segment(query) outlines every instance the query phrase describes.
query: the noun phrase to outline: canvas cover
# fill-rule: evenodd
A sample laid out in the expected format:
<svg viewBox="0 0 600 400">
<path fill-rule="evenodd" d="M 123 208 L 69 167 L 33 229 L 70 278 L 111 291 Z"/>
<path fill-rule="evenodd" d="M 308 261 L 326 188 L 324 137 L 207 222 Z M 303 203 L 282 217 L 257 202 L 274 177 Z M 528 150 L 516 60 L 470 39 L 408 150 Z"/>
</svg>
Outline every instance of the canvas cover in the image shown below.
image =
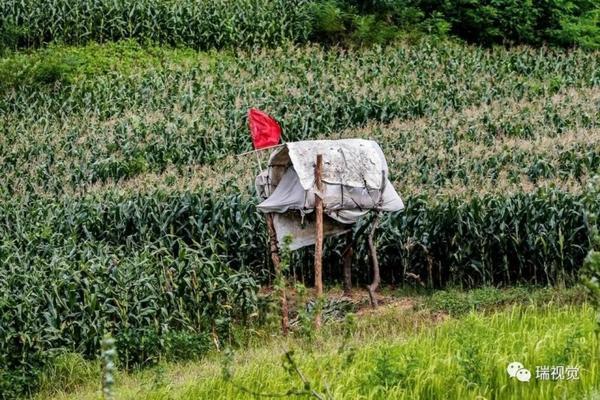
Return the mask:
<svg viewBox="0 0 600 400">
<path fill-rule="evenodd" d="M 377 142 L 361 139 L 349 139 L 345 140 L 326 140 L 306 141 L 289 143 L 273 152 L 270 158 L 268 169 L 262 172 L 256 179 L 257 192 L 263 200 L 257 207 L 264 213 L 274 213 L 277 217 L 275 224 L 278 238 L 282 238 L 288 233 L 294 237 L 294 247 L 314 244 L 314 229 L 299 228 L 300 221 L 314 210 L 315 192 L 314 172 L 317 154 L 323 154 L 322 178 L 323 190 L 319 195 L 323 200 L 326 226 L 325 235 L 343 234 L 354 223 L 371 210 L 384 211 L 397 211 L 403 209 L 404 205 L 388 178 L 388 167 L 382 151 Z"/>
<path fill-rule="evenodd" d="M 289 250 L 296 250 L 305 246 L 314 245 L 316 241 L 315 232 L 316 231 L 314 214 L 303 215 L 298 212 L 290 212 L 280 214 L 274 214 L 273 220 L 279 246 L 283 243 L 285 236 L 290 235 L 292 240 L 289 246 Z M 323 233 L 325 237 L 343 234 L 351 230 L 351 225 L 344 225 L 330 218 L 324 217 L 323 229 Z"/>
</svg>

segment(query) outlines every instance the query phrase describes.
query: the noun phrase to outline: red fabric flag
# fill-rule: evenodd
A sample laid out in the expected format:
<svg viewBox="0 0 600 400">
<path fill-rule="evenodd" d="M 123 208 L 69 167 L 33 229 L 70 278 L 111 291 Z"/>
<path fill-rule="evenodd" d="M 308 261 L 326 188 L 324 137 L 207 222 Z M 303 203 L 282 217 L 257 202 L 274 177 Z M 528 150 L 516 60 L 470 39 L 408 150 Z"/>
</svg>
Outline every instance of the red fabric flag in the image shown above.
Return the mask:
<svg viewBox="0 0 600 400">
<path fill-rule="evenodd" d="M 251 134 L 253 145 L 255 149 L 260 149 L 277 145 L 279 143 L 281 136 L 281 128 L 275 119 L 261 111 L 253 108 L 248 111 L 248 118 Z"/>
</svg>

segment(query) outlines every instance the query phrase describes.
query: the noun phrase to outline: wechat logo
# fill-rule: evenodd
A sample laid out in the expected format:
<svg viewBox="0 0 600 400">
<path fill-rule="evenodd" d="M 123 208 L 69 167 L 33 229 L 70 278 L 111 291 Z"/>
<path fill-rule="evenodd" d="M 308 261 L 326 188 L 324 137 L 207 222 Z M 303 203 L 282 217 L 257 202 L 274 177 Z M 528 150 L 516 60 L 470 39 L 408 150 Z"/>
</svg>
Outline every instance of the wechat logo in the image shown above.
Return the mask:
<svg viewBox="0 0 600 400">
<path fill-rule="evenodd" d="M 531 372 L 527 369 L 519 362 L 513 362 L 508 365 L 507 370 L 508 375 L 512 378 L 516 378 L 518 380 L 522 382 L 529 382 L 531 378 Z"/>
</svg>

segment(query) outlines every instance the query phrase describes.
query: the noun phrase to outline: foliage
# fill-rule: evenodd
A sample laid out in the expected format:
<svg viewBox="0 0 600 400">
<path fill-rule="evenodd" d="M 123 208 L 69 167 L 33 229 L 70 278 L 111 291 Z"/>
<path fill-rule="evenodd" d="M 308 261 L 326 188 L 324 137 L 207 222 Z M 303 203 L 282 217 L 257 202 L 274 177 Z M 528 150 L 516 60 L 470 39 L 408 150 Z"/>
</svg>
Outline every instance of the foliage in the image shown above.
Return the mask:
<svg viewBox="0 0 600 400">
<path fill-rule="evenodd" d="M 588 199 L 582 194 L 586 177 L 599 171 L 598 57 L 595 53 L 546 49 L 486 49 L 424 39 L 413 46 L 345 50 L 287 46 L 269 50 L 219 54 L 143 47 L 132 41 L 76 48 L 57 45 L 27 54 L 13 53 L 0 61 L 0 174 L 0 391 L 6 399 L 30 390 L 41 381 L 56 352 L 71 351 L 89 358 L 97 356 L 104 331 L 113 334 L 121 365 L 126 368 L 169 360 L 199 358 L 213 345 L 234 341 L 233 327 L 237 322 L 250 328 L 264 319 L 269 303 L 257 295 L 257 284 L 273 281 L 262 221 L 247 187 L 254 177 L 253 163 L 230 155 L 248 149 L 245 111 L 251 104 L 268 110 L 283 122 L 285 140 L 358 136 L 375 138 L 382 144 L 394 176 L 390 177 L 406 201 L 406 212 L 385 217 L 378 241 L 384 282 L 405 284 L 409 272 L 431 287 L 573 282 L 588 250 L 594 225 L 586 221 L 584 209 L 597 207 L 599 197 Z M 290 254 L 289 273 L 297 280 L 312 282 L 310 250 Z M 357 226 L 354 276 L 359 283 L 368 281 L 364 226 Z M 325 282 L 338 282 L 340 241 L 327 240 L 324 273 Z M 484 292 L 480 299 L 468 299 L 469 308 L 504 301 Z M 323 305 L 334 320 L 348 311 L 344 302 Z M 440 306 L 464 311 L 461 303 Z M 474 363 L 465 355 L 465 369 Z"/>
<path fill-rule="evenodd" d="M 101 374 L 100 367 L 100 363 L 93 361 L 86 360 L 81 354 L 67 352 L 63 352 L 52 357 L 47 365 L 40 374 L 39 385 L 39 391 L 49 394 L 61 392 L 72 392 L 81 385 L 97 379 Z"/>
<path fill-rule="evenodd" d="M 156 362 L 162 356 L 172 360 L 198 358 L 210 348 L 208 334 L 214 335 L 215 340 L 228 340 L 233 319 L 250 322 L 249 316 L 255 309 L 257 288 L 253 279 L 244 272 L 234 272 L 216 256 L 206 258 L 180 241 L 174 241 L 172 250 L 150 246 L 134 251 L 123 248 L 89 243 L 80 248 L 71 247 L 71 259 L 51 257 L 19 258 L 29 266 L 16 267 L 18 262 L 15 258 L 10 269 L 4 268 L 0 277 L 2 297 L 0 303 L 2 326 L 0 333 L 0 357 L 3 365 L 12 370 L 35 375 L 37 369 L 47 363 L 54 349 L 65 349 L 91 357 L 96 355 L 100 347 L 99 339 L 105 330 L 113 333 L 121 364 L 126 367 Z M 35 382 L 30 377 L 22 381 L 20 386 L 13 383 L 13 390 L 25 389 Z M 12 255 L 3 253 L 6 258 Z"/>
<path fill-rule="evenodd" d="M 134 1 L 88 0 L 81 1 L 63 0 L 7 0 L 0 3 L 0 45 L 11 48 L 37 46 L 50 42 L 80 44 L 92 41 L 104 42 L 130 38 L 145 42 L 156 42 L 173 45 L 183 45 L 201 49 L 231 47 L 273 46 L 288 40 L 305 40 L 311 26 L 304 0 L 245 0 L 185 1 L 151 0 Z"/>
<path fill-rule="evenodd" d="M 393 154 L 392 179 L 411 177 L 403 192 L 419 184 L 425 188 L 435 188 L 453 180 L 466 187 L 478 186 L 470 177 L 502 179 L 503 169 L 511 182 L 535 182 L 556 177 L 578 179 L 593 174 L 600 164 L 600 157 L 582 136 L 590 136 L 597 144 L 599 66 L 597 55 L 577 51 L 565 53 L 547 49 L 486 50 L 449 43 L 420 42 L 417 46 L 349 51 L 327 51 L 318 47 L 286 47 L 271 51 L 218 55 L 166 51 L 163 55 L 139 49 L 128 43 L 83 49 L 61 48 L 25 56 L 15 55 L 0 62 L 0 72 L 9 88 L 0 98 L 0 133 L 3 138 L 0 195 L 11 197 L 27 192 L 57 194 L 85 192 L 91 186 L 152 174 L 190 175 L 192 182 L 225 187 L 230 185 L 217 179 L 223 174 L 238 182 L 240 175 L 226 172 L 240 163 L 244 176 L 254 173 L 253 160 L 223 160 L 226 156 L 250 150 L 245 114 L 253 106 L 265 109 L 283 123 L 285 141 L 359 135 L 374 136 L 384 145 L 386 154 Z M 52 58 L 76 60 L 74 69 L 60 76 L 59 82 L 74 82 L 66 85 L 28 84 L 36 81 L 35 67 Z M 555 143 L 555 154 L 547 155 L 548 145 L 502 151 L 503 141 L 516 147 L 521 139 L 542 141 L 547 137 L 565 137 L 581 130 L 587 130 L 575 140 Z M 479 149 L 474 148 L 467 158 L 453 150 L 460 141 L 460 146 L 496 148 L 496 154 L 485 162 L 476 157 Z M 197 165 L 223 165 L 217 174 L 211 171 L 200 180 Z M 431 128 L 417 130 L 420 124 L 400 124 L 424 118 Z M 356 128 L 374 123 L 395 123 L 389 128 L 371 125 L 362 132 Z"/>
<path fill-rule="evenodd" d="M 361 315 L 359 327 L 354 327 L 348 345 L 354 348 L 350 360 L 345 352 L 339 352 L 339 344 L 345 335 L 344 329 L 331 334 L 326 326 L 316 347 L 294 352 L 294 361 L 312 388 L 321 388 L 335 399 L 412 399 L 421 398 L 472 399 L 479 398 L 540 400 L 560 398 L 592 398 L 599 389 L 600 368 L 596 354 L 589 350 L 598 348 L 598 338 L 594 333 L 594 310 L 585 304 L 577 306 L 549 304 L 546 308 L 514 305 L 492 314 L 473 313 L 444 321 L 435 320 L 429 315 L 423 319 L 423 311 L 390 309 L 388 314 Z M 208 358 L 198 364 L 170 365 L 169 375 L 181 377 L 169 391 L 158 391 L 147 384 L 146 376 L 132 376 L 116 388 L 120 399 L 189 400 L 202 398 L 227 399 L 257 399 L 256 395 L 240 390 L 240 385 L 254 393 L 281 394 L 299 386 L 296 374 L 291 375 L 280 365 L 285 352 L 280 346 L 302 346 L 302 337 L 293 342 L 289 337 L 284 340 L 269 340 L 261 346 L 238 350 L 227 364 L 233 376 L 224 377 L 219 368 L 219 358 Z M 579 366 L 579 380 L 543 382 L 535 379 L 535 367 L 546 365 Z M 527 384 L 511 380 L 506 373 L 507 364 L 516 360 L 532 371 L 532 381 Z M 62 398 L 84 400 L 94 399 L 94 390 L 83 390 Z M 422 327 L 415 333 L 415 325 Z"/>
<path fill-rule="evenodd" d="M 11 241 L 4 241 L 0 250 L 2 264 L 0 310 L 1 319 L 0 345 L 2 364 L 17 370 L 43 364 L 48 351 L 59 347 L 93 356 L 99 347 L 98 339 L 105 329 L 113 332 L 122 363 L 125 367 L 156 362 L 162 357 L 177 359 L 187 354 L 181 350 L 191 343 L 197 351 L 204 352 L 208 342 L 207 333 L 224 340 L 230 337 L 233 321 L 251 323 L 256 310 L 256 282 L 251 276 L 269 276 L 266 240 L 255 235 L 261 219 L 252 203 L 241 202 L 238 196 L 220 198 L 206 192 L 183 195 L 147 194 L 134 201 L 130 198 L 104 198 L 99 204 L 94 198 L 69 204 L 31 203 L 17 213 L 7 207 L 1 230 L 13 232 Z M 560 192 L 542 192 L 537 194 L 506 197 L 490 196 L 465 202 L 457 200 L 428 204 L 423 200 L 408 201 L 406 212 L 384 219 L 380 241 L 380 260 L 387 282 L 402 282 L 403 268 L 420 275 L 426 283 L 431 275 L 433 285 L 531 282 L 546 283 L 573 279 L 586 251 L 581 245 L 587 238 L 582 206 L 577 198 Z M 356 248 L 357 279 L 365 280 L 366 247 L 360 243 Z M 325 266 L 335 264 L 335 245 L 327 249 Z M 43 209 L 44 215 L 23 220 L 18 214 L 35 215 Z M 177 331 L 186 331 L 198 336 L 170 336 Z M 324 275 L 330 281 L 339 277 L 330 273 Z M 416 243 L 413 248 L 405 247 L 406 242 Z M 562 213 L 552 218 L 547 215 L 558 211 Z M 303 258 L 302 251 L 293 256 Z"/>
<path fill-rule="evenodd" d="M 483 49 L 446 42 L 423 41 L 413 46 L 345 50 L 287 46 L 271 50 L 220 54 L 142 47 L 132 41 L 79 48 L 55 46 L 27 54 L 14 53 L 0 62 L 4 85 L 0 98 L 0 215 L 0 391 L 9 398 L 33 388 L 57 351 L 76 352 L 88 358 L 97 356 L 104 331 L 112 333 L 123 368 L 169 360 L 201 357 L 213 345 L 234 341 L 233 326 L 237 323 L 250 327 L 264 320 L 269 304 L 257 295 L 257 284 L 274 281 L 262 221 L 247 187 L 254 177 L 253 164 L 228 155 L 248 149 L 245 111 L 250 104 L 266 109 L 283 121 L 285 140 L 358 136 L 374 137 L 384 146 L 394 183 L 406 201 L 406 212 L 385 217 L 379 240 L 384 283 L 402 284 L 410 272 L 430 286 L 572 282 L 589 248 L 590 224 L 585 222 L 582 189 L 587 176 L 598 170 L 598 60 L 594 53 L 526 49 Z M 311 282 L 312 255 L 306 250 L 290 254 L 289 273 L 298 281 Z M 331 283 L 341 279 L 338 255 L 343 244 L 333 239 L 326 243 L 324 280 Z M 364 226 L 357 226 L 354 276 L 359 283 L 368 281 Z M 323 309 L 335 319 L 348 311 L 344 303 L 331 303 Z M 550 183 L 546 189 L 538 189 L 538 182 Z"/>
<path fill-rule="evenodd" d="M 468 291 L 457 289 L 440 290 L 425 298 L 424 307 L 435 312 L 442 312 L 454 316 L 460 316 L 470 312 L 496 311 L 512 304 L 540 306 L 546 306 L 550 304 L 557 306 L 585 303 L 588 299 L 583 292 L 576 287 L 569 289 L 539 288 L 535 289 L 531 287 L 516 286 L 502 289 L 491 287 L 476 288 Z"/>
<path fill-rule="evenodd" d="M 33 52 L 25 53 L 13 52 L 0 59 L 0 92 L 9 89 L 19 89 L 25 87 L 43 87 L 57 89 L 57 85 L 65 86 L 100 75 L 124 74 L 131 75 L 154 66 L 158 66 L 167 61 L 184 63 L 194 52 L 188 49 L 170 49 L 154 46 L 148 46 L 144 47 L 132 40 L 123 40 L 118 42 L 101 44 L 93 43 L 80 47 L 69 47 L 53 44 Z M 207 54 L 207 60 L 211 57 Z"/>
<path fill-rule="evenodd" d="M 314 39 L 323 42 L 334 42 L 368 44 L 389 42 L 407 32 L 415 31 L 438 35 L 453 34 L 461 38 L 486 45 L 497 43 L 521 43 L 540 44 L 545 42 L 567 46 L 578 46 L 590 49 L 600 49 L 600 7 L 597 2 L 586 0 L 567 1 L 563 0 L 502 0 L 498 1 L 482 0 L 465 1 L 461 0 L 438 1 L 434 0 L 328 0 L 312 4 L 313 27 L 312 34 Z"/>
<path fill-rule="evenodd" d="M 223 380 L 233 386 L 241 392 L 256 398 L 257 397 L 287 397 L 298 396 L 314 398 L 321 400 L 334 400 L 329 393 L 325 394 L 314 388 L 310 381 L 308 381 L 303 373 L 300 369 L 295 359 L 293 350 L 287 350 L 282 357 L 282 367 L 291 378 L 297 378 L 301 384 L 301 388 L 292 387 L 281 393 L 266 393 L 254 390 L 236 383 L 234 379 L 234 374 L 231 368 L 233 357 L 231 352 L 225 353 L 223 360 L 223 364 L 222 368 L 223 374 Z"/>
<path fill-rule="evenodd" d="M 591 248 L 584 262 L 581 274 L 583 283 L 589 293 L 592 304 L 598 309 L 597 322 L 597 331 L 600 336 L 600 239 L 598 210 L 600 209 L 593 201 L 600 196 L 600 178 L 596 178 L 589 186 L 588 198 L 588 212 L 587 216 L 590 229 L 590 234 Z"/>
<path fill-rule="evenodd" d="M 382 222 L 378 253 L 384 274 L 382 279 L 389 280 L 391 275 L 403 281 L 407 272 L 414 273 L 431 286 L 439 287 L 449 282 L 467 285 L 490 284 L 502 282 L 512 284 L 525 281 L 532 283 L 557 283 L 574 280 L 585 250 L 588 232 L 583 219 L 583 207 L 580 200 L 556 191 L 541 191 L 533 195 L 522 194 L 506 197 L 485 196 L 464 202 L 451 200 L 429 203 L 421 199 L 412 199 L 408 203 L 405 212 L 388 217 Z M 357 252 L 361 258 L 366 254 L 365 244 L 360 240 Z"/>
<path fill-rule="evenodd" d="M 388 43 L 399 37 L 399 31 L 398 27 L 383 20 L 374 14 L 368 14 L 358 13 L 356 8 L 347 5 L 342 2 L 334 0 L 327 0 L 322 2 L 315 2 L 311 5 L 312 25 L 311 36 L 313 40 L 329 44 L 338 43 L 366 45 Z M 408 27 L 409 21 L 404 21 Z"/>
<path fill-rule="evenodd" d="M 541 18 L 551 22 L 545 25 L 545 35 L 549 41 L 568 46 L 576 45 L 584 48 L 595 49 L 600 49 L 600 5 L 592 0 L 576 0 L 572 1 L 546 0 L 541 3 L 540 11 Z"/>
<path fill-rule="evenodd" d="M 6 0 L 0 6 L 0 49 L 38 46 L 53 42 L 80 44 L 92 41 L 104 42 L 130 38 L 138 41 L 187 46 L 200 49 L 265 46 L 277 46 L 287 41 L 304 42 L 311 40 L 325 43 L 358 44 L 378 44 L 391 42 L 409 32 L 419 32 L 437 35 L 453 34 L 465 39 L 485 44 L 500 43 L 550 43 L 596 49 L 600 46 L 599 5 L 593 0 L 446 0 L 302 0 L 284 1 L 252 0 L 184 1 L 156 0 L 131 1 Z"/>
</svg>

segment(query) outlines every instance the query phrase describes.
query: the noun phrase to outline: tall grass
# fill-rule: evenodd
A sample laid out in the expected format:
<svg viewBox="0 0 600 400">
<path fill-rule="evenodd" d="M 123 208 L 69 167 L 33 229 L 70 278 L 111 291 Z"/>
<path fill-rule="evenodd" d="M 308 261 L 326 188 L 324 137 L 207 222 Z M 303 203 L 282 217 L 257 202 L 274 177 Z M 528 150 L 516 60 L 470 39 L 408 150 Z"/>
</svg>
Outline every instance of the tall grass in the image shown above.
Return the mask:
<svg viewBox="0 0 600 400">
<path fill-rule="evenodd" d="M 316 387 L 329 391 L 334 399 L 473 399 L 479 396 L 502 399 L 507 398 L 536 399 L 574 398 L 597 391 L 600 371 L 598 361 L 598 339 L 593 332 L 592 309 L 584 307 L 581 314 L 572 309 L 556 309 L 552 307 L 541 312 L 531 309 L 517 309 L 483 318 L 473 313 L 462 320 L 448 322 L 437 328 L 423 332 L 407 340 L 394 338 L 362 343 L 350 360 L 334 351 L 298 353 L 300 367 Z M 260 354 L 254 363 L 238 366 L 236 382 L 260 392 L 281 392 L 291 385 L 291 380 L 282 369 L 276 370 L 277 360 L 267 354 Z M 577 381 L 541 382 L 534 379 L 528 384 L 509 379 L 505 367 L 514 360 L 518 360 L 535 373 L 535 365 L 574 365 L 581 369 L 581 379 Z M 192 385 L 180 391 L 179 398 L 183 399 L 206 396 L 213 391 L 218 392 L 217 398 L 252 398 L 214 377 Z"/>
<path fill-rule="evenodd" d="M 282 393 L 301 386 L 295 374 L 286 372 L 282 365 L 282 352 L 292 348 L 299 368 L 314 389 L 335 399 L 473 399 L 481 398 L 518 399 L 592 398 L 599 391 L 600 373 L 598 337 L 594 333 L 594 312 L 589 306 L 561 307 L 551 305 L 545 308 L 515 306 L 504 311 L 485 316 L 471 313 L 457 320 L 451 319 L 436 326 L 423 328 L 415 334 L 409 336 L 397 319 L 404 319 L 409 330 L 420 320 L 418 314 L 391 308 L 362 320 L 343 348 L 341 334 L 324 332 L 315 348 L 299 339 L 286 341 L 240 351 L 231 366 L 232 378 L 226 381 L 220 374 L 219 357 L 210 358 L 196 365 L 168 365 L 165 372 L 169 377 L 178 376 L 177 384 L 152 388 L 148 383 L 150 374 L 122 377 L 116 391 L 120 399 L 196 399 L 201 398 L 230 399 L 250 399 L 256 397 L 239 389 L 240 385 L 257 393 Z M 535 366 L 574 366 L 579 368 L 579 380 L 542 381 L 535 378 Z M 532 381 L 525 383 L 509 378 L 505 368 L 512 361 L 519 361 L 532 371 Z M 385 336 L 362 335 L 362 329 L 379 331 L 377 326 L 385 326 L 389 319 L 395 327 Z M 93 391 L 84 390 L 60 396 L 55 399 L 94 399 Z"/>
</svg>

